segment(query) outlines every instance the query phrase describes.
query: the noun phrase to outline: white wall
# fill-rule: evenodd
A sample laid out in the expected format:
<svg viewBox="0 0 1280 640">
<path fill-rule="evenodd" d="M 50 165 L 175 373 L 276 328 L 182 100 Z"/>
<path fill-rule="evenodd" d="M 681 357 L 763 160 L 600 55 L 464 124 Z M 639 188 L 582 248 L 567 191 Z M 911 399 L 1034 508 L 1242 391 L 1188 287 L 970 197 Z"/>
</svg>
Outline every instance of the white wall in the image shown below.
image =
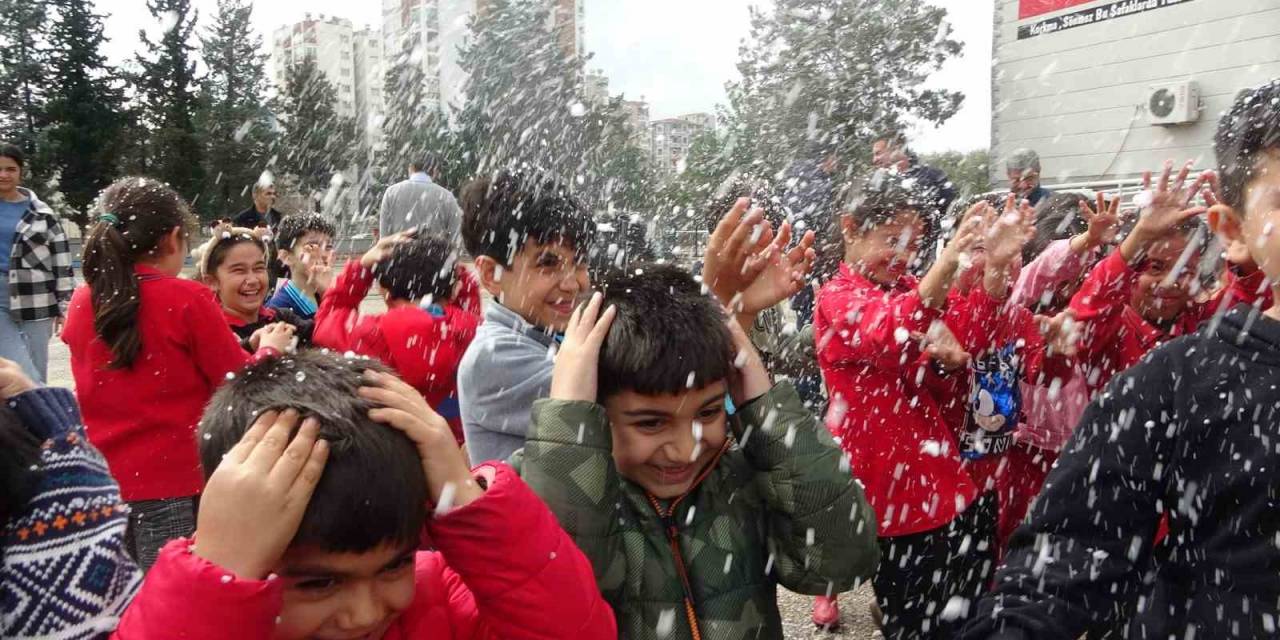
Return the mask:
<svg viewBox="0 0 1280 640">
<path fill-rule="evenodd" d="M 1052 16 L 1111 4 L 1108 0 L 1089 2 L 1063 11 L 1018 21 L 1019 0 L 996 0 L 993 75 L 992 177 L 1004 184 L 1004 157 L 1021 146 L 1036 149 L 1041 156 L 1046 184 L 1135 177 L 1144 170 L 1156 168 L 1167 158 L 1194 160 L 1200 169 L 1214 166 L 1212 140 L 1219 115 L 1230 106 L 1239 91 L 1280 76 L 1280 0 L 1187 0 L 1182 4 L 1018 40 L 1018 28 Z M 1152 84 L 1192 79 L 1200 86 L 1203 109 L 1199 122 L 1173 127 L 1151 126 L 1145 112 L 1147 90 Z"/>
</svg>

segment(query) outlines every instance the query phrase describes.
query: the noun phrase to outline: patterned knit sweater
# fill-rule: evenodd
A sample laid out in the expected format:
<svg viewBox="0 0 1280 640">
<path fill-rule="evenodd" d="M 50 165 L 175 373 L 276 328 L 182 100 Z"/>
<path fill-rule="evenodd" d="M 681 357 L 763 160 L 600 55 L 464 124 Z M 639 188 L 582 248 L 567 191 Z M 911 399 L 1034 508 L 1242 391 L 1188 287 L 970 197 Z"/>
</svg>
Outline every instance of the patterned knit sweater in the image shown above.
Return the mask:
<svg viewBox="0 0 1280 640">
<path fill-rule="evenodd" d="M 106 637 L 115 627 L 120 615 L 139 587 L 143 575 L 124 550 L 123 541 L 128 511 L 121 501 L 118 487 L 100 453 L 87 441 L 73 394 L 65 389 L 44 388 L 26 392 L 7 401 L 30 432 L 44 440 L 38 469 L 36 489 L 25 510 L 16 511 L 4 524 L 0 561 L 0 638 L 85 639 Z"/>
</svg>

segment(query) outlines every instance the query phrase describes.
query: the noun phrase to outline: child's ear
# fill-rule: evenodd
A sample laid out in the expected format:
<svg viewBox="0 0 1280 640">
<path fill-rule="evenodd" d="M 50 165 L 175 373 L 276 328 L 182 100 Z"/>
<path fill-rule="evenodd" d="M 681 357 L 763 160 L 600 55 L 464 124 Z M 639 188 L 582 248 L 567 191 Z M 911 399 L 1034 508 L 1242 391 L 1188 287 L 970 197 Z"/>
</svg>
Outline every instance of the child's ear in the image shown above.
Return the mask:
<svg viewBox="0 0 1280 640">
<path fill-rule="evenodd" d="M 1242 218 L 1232 207 L 1224 204 L 1218 204 L 1210 208 L 1207 217 L 1210 227 L 1224 245 L 1227 261 L 1236 264 L 1245 264 L 1251 260 L 1248 245 L 1248 241 L 1245 237 Z"/>
<path fill-rule="evenodd" d="M 186 236 L 182 227 L 174 227 L 171 231 L 167 233 L 162 237 L 157 246 L 159 255 L 165 256 L 177 253 L 186 253 Z"/>
<path fill-rule="evenodd" d="M 498 298 L 501 292 L 500 280 L 503 277 L 504 267 L 491 257 L 485 256 L 480 256 L 474 259 L 474 263 L 480 285 L 483 289 L 496 298 Z"/>
</svg>

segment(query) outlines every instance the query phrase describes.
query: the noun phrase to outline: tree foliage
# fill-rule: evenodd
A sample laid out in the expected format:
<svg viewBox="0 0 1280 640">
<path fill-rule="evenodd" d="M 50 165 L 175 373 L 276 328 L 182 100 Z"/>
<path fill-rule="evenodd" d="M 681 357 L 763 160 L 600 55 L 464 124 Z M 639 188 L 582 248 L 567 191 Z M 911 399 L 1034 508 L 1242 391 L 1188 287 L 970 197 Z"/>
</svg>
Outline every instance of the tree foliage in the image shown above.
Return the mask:
<svg viewBox="0 0 1280 640">
<path fill-rule="evenodd" d="M 28 169 L 27 182 L 39 185 L 48 174 L 36 159 L 41 134 L 47 122 L 46 105 L 48 85 L 45 79 L 50 50 L 46 42 L 41 41 L 40 36 L 46 29 L 48 17 L 46 3 L 42 0 L 2 0 L 0 4 L 0 85 L 8 88 L 11 97 L 0 104 L 0 135 L 23 149 L 32 159 Z"/>
<path fill-rule="evenodd" d="M 356 160 L 358 139 L 355 121 L 336 112 L 336 91 L 310 56 L 305 56 L 290 68 L 278 110 L 283 131 L 279 145 L 278 164 L 282 172 L 292 176 L 303 195 L 314 198 L 329 190 L 335 179 L 342 181 L 340 175 Z"/>
<path fill-rule="evenodd" d="M 188 199 L 195 199 L 204 189 L 203 141 L 195 126 L 199 106 L 193 38 L 199 13 L 191 7 L 191 0 L 147 0 L 148 10 L 161 25 L 161 34 L 155 38 L 140 29 L 139 36 L 147 50 L 136 57 L 141 69 L 138 79 L 141 119 L 148 132 L 146 167 L 150 174 L 166 182 Z"/>
<path fill-rule="evenodd" d="M 990 179 L 989 167 L 991 159 L 989 150 L 984 149 L 967 152 L 951 151 L 921 156 L 922 163 L 944 171 L 950 179 L 961 201 L 966 196 L 990 192 L 993 188 Z"/>
</svg>

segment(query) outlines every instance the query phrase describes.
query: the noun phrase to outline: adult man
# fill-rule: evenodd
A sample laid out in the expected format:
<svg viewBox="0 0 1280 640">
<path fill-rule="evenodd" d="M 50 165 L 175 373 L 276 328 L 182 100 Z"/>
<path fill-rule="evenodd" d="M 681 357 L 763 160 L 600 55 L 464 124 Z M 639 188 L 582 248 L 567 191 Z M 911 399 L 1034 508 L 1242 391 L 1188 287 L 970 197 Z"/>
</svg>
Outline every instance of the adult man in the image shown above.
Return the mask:
<svg viewBox="0 0 1280 640">
<path fill-rule="evenodd" d="M 1006 170 L 1011 192 L 1015 193 L 1020 199 L 1026 199 L 1034 206 L 1044 199 L 1051 195 L 1051 191 L 1043 187 L 1040 180 L 1041 170 L 1040 159 L 1037 152 L 1031 149 L 1023 148 L 1015 151 L 1011 154 L 1006 162 Z"/>
<path fill-rule="evenodd" d="M 260 182 L 255 183 L 252 191 L 253 205 L 240 213 L 234 219 L 235 226 L 252 229 L 265 225 L 271 228 L 273 236 L 283 214 L 273 208 L 277 195 L 275 184 Z"/>
<path fill-rule="evenodd" d="M 379 216 L 379 235 L 383 237 L 418 227 L 423 227 L 451 238 L 459 238 L 462 212 L 457 200 L 450 191 L 436 183 L 441 162 L 438 156 L 429 152 L 422 159 L 409 164 L 409 178 L 389 187 L 383 196 Z"/>
</svg>

